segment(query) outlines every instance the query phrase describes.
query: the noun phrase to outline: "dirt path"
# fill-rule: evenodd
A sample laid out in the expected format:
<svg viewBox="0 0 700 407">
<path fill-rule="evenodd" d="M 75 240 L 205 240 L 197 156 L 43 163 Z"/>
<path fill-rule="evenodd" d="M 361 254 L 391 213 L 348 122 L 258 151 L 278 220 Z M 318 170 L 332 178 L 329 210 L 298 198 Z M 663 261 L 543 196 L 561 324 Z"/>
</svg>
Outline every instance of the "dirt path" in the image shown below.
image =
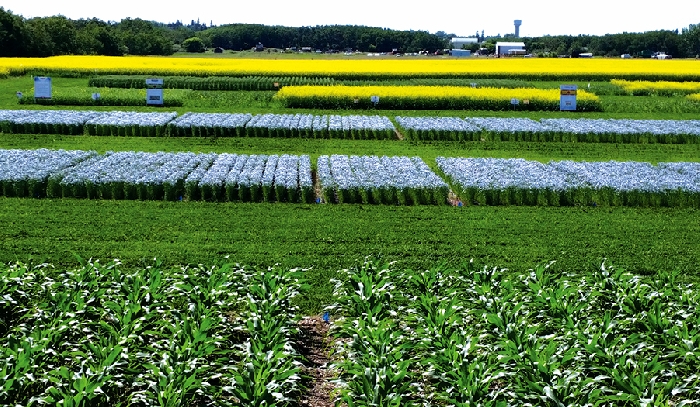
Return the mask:
<svg viewBox="0 0 700 407">
<path fill-rule="evenodd" d="M 330 361 L 328 357 L 330 344 L 328 336 L 329 325 L 323 321 L 319 315 L 312 317 L 305 317 L 299 322 L 300 338 L 297 348 L 301 354 L 306 360 L 303 374 L 308 377 L 307 389 L 302 396 L 299 404 L 300 406 L 323 407 L 333 407 L 331 396 L 334 386 L 329 382 L 333 376 L 329 369 Z"/>
</svg>

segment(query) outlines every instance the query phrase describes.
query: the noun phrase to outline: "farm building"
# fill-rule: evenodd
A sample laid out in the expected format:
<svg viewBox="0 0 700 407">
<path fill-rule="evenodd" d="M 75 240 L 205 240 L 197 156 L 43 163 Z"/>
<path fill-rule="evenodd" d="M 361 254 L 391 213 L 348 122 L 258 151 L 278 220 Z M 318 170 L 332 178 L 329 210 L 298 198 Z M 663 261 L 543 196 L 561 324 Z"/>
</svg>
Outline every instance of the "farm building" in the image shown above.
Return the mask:
<svg viewBox="0 0 700 407">
<path fill-rule="evenodd" d="M 452 49 L 462 49 L 464 45 L 465 46 L 469 46 L 472 44 L 476 44 L 479 42 L 477 38 L 472 38 L 456 37 L 451 39 L 451 45 Z"/>
<path fill-rule="evenodd" d="M 450 55 L 454 57 L 467 57 L 471 56 L 471 51 L 469 50 L 458 49 L 454 49 L 450 51 Z"/>
<path fill-rule="evenodd" d="M 524 42 L 497 42 L 495 48 L 495 54 L 499 56 L 510 55 L 525 55 L 526 53 L 525 46 Z"/>
</svg>

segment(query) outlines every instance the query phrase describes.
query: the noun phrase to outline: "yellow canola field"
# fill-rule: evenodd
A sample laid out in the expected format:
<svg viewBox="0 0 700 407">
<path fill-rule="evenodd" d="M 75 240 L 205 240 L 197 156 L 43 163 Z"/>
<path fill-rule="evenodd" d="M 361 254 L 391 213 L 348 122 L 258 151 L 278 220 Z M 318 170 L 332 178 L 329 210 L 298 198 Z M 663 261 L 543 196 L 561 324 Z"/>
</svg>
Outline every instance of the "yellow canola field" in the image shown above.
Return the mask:
<svg viewBox="0 0 700 407">
<path fill-rule="evenodd" d="M 559 110 L 560 90 L 553 89 L 518 88 L 514 89 L 496 88 L 479 88 L 448 86 L 286 86 L 277 93 L 276 98 L 288 107 L 307 108 L 346 108 L 371 106 L 371 96 L 378 96 L 381 109 L 435 109 L 504 110 L 512 108 L 512 100 L 517 99 L 519 110 Z M 580 110 L 601 110 L 600 99 L 595 95 L 579 89 L 577 97 L 577 102 Z"/>
<path fill-rule="evenodd" d="M 619 80 L 613 79 L 611 83 L 621 88 L 631 95 L 645 95 L 656 94 L 663 95 L 684 94 L 688 94 L 700 91 L 700 82 L 682 82 L 660 81 L 653 82 L 651 81 L 635 81 Z"/>
<path fill-rule="evenodd" d="M 696 94 L 691 94 L 686 97 L 691 100 L 696 102 L 700 102 L 700 93 L 694 93 Z"/>
<path fill-rule="evenodd" d="M 395 59 L 319 60 L 201 58 L 78 56 L 60 56 L 47 58 L 0 58 L 0 71 L 6 69 L 16 75 L 27 73 L 53 75 L 133 74 L 156 75 L 233 76 L 261 75 L 266 76 L 305 76 L 347 78 L 419 78 L 423 77 L 506 78 L 605 80 L 613 79 L 682 80 L 700 80 L 700 62 L 693 60 L 662 60 L 580 59 L 506 58 L 498 59 L 488 58 L 459 60 L 434 57 L 423 59 Z"/>
</svg>

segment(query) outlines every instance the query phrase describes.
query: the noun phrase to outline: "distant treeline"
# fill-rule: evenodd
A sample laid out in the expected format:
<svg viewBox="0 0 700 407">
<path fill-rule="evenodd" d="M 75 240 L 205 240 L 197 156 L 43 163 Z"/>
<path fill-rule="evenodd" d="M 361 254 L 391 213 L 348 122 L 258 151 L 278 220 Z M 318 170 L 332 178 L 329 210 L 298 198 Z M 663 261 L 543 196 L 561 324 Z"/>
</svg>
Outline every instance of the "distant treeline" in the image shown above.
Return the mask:
<svg viewBox="0 0 700 407">
<path fill-rule="evenodd" d="M 218 47 L 229 50 L 248 50 L 261 43 L 268 48 L 309 48 L 313 50 L 358 50 L 364 52 L 389 52 L 397 48 L 400 52 L 435 51 L 449 47 L 449 36 L 432 34 L 424 31 L 400 31 L 374 27 L 348 26 L 287 27 L 250 24 L 234 24 L 208 28 L 199 22 L 186 25 L 181 23 L 165 24 L 137 19 L 126 19 L 116 22 L 91 19 L 72 20 L 62 16 L 26 19 L 0 7 L 0 57 L 37 57 L 72 54 L 97 55 L 172 55 L 177 49 L 202 50 L 206 47 Z M 617 56 L 624 54 L 643 57 L 660 51 L 681 58 L 694 57 L 700 53 L 700 23 L 679 31 L 664 30 L 636 33 L 611 34 L 602 36 L 550 36 L 516 39 L 524 41 L 528 52 L 539 56 L 576 55 L 583 53 L 592 53 L 597 56 Z M 474 50 L 484 47 L 491 50 L 495 41 L 515 39 L 490 37 L 485 44 L 472 44 Z"/>
<path fill-rule="evenodd" d="M 298 27 L 271 26 L 248 24 L 234 24 L 211 28 L 199 33 L 203 40 L 211 46 L 235 50 L 250 49 L 260 42 L 266 47 L 282 49 L 295 47 L 299 49 L 306 47 L 315 50 L 358 50 L 366 52 L 389 52 L 395 49 L 405 52 L 417 52 L 423 50 L 435 51 L 444 49 L 446 45 L 446 40 L 428 32 L 420 31 L 400 31 L 380 28 L 359 26 L 332 26 Z"/>
<path fill-rule="evenodd" d="M 528 38 L 521 39 L 525 42 L 527 51 L 532 54 L 544 56 L 565 55 L 571 55 L 575 56 L 581 53 L 591 53 L 596 56 L 618 57 L 623 54 L 640 57 L 649 57 L 655 52 L 664 52 L 674 57 L 687 58 L 693 58 L 700 53 L 700 24 L 692 24 L 680 32 L 667 30 L 650 31 L 642 33 L 609 34 L 601 36 L 584 35 L 574 36 L 551 36 Z"/>
<path fill-rule="evenodd" d="M 205 29 L 199 24 L 188 26 L 180 24 L 164 24 L 137 19 L 125 19 L 119 22 L 106 22 L 98 19 L 84 20 L 72 20 L 62 16 L 26 19 L 0 7 L 0 57 L 27 57 L 75 54 L 98 55 L 172 55 L 188 39 L 200 38 L 205 46 L 236 50 L 245 50 L 253 48 L 259 43 L 270 48 L 310 47 L 315 50 L 343 50 L 347 49 L 367 51 L 388 52 L 398 48 L 404 52 L 416 52 L 420 50 L 436 50 L 445 48 L 447 42 L 438 36 L 420 31 L 399 31 L 379 28 L 355 26 L 288 27 L 245 24 L 236 24 Z"/>
<path fill-rule="evenodd" d="M 0 57 L 40 57 L 75 54 L 80 55 L 169 55 L 173 53 L 173 40 L 167 29 L 150 22 L 139 19 L 125 19 L 118 23 L 105 22 L 98 19 L 84 20 L 72 20 L 62 16 L 26 19 L 0 8 Z"/>
</svg>

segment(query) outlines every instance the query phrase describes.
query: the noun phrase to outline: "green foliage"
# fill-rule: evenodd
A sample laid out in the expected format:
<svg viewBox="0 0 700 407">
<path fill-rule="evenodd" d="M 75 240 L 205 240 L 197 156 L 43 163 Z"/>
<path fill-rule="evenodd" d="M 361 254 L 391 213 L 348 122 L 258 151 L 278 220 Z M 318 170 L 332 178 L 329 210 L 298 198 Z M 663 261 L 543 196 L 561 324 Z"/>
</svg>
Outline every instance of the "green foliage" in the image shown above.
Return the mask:
<svg viewBox="0 0 700 407">
<path fill-rule="evenodd" d="M 194 53 L 203 53 L 206 49 L 205 45 L 201 38 L 194 36 L 196 37 L 191 37 L 183 41 L 182 45 L 187 52 Z"/>
<path fill-rule="evenodd" d="M 282 138 L 258 137 L 125 137 L 103 135 L 99 137 L 65 137 L 54 132 L 49 135 L 14 134 L 10 137 L 0 137 L 0 149 L 33 149 L 40 148 L 94 150 L 103 153 L 107 151 L 145 151 L 149 152 L 170 151 L 214 152 L 219 153 L 234 151 L 239 154 L 277 154 L 281 151 L 297 155 L 310 155 L 313 164 L 320 155 L 344 154 L 355 155 L 419 156 L 428 164 L 434 163 L 437 156 L 458 157 L 522 158 L 546 163 L 553 160 L 618 161 L 640 161 L 653 163 L 675 161 L 695 161 L 697 157 L 697 144 L 617 144 L 611 143 L 531 142 L 477 141 L 414 141 L 345 139 Z"/>
<path fill-rule="evenodd" d="M 58 88 L 53 94 L 51 99 L 34 99 L 31 95 L 32 91 L 25 93 L 30 97 L 24 97 L 19 100 L 19 104 L 24 105 L 61 106 L 146 106 L 146 90 L 126 89 L 93 88 L 75 89 L 64 89 Z M 183 90 L 171 90 L 164 92 L 163 102 L 165 107 L 182 107 L 189 95 L 189 91 Z M 92 98 L 92 93 L 100 93 L 100 98 L 96 100 Z"/>
<path fill-rule="evenodd" d="M 270 269 L 263 272 L 232 266 L 162 268 L 158 261 L 144 268 L 125 270 L 118 261 L 104 265 L 90 261 L 73 270 L 57 270 L 46 264 L 14 264 L 1 271 L 0 284 L 4 289 L 0 304 L 10 317 L 3 333 L 0 368 L 4 378 L 0 390 L 0 402 L 7 405 L 58 404 L 69 406 L 120 405 L 135 402 L 148 405 L 179 406 L 200 403 L 244 401 L 242 389 L 249 385 L 254 387 L 254 405 L 286 405 L 281 402 L 297 395 L 301 388 L 298 375 L 300 363 L 294 348 L 296 309 L 290 302 L 303 286 L 298 271 Z M 240 364 L 253 365 L 255 380 L 237 381 L 242 370 Z M 249 323 L 258 320 L 270 321 L 272 325 Z M 262 404 L 262 397 L 275 402 Z M 266 369 L 269 375 L 257 375 Z M 19 303 L 28 308 L 16 308 Z"/>
<path fill-rule="evenodd" d="M 135 19 L 127 18 L 122 20 L 116 27 L 117 34 L 121 40 L 121 44 L 126 54 L 133 55 L 170 55 L 174 53 L 173 44 L 163 28 L 157 27 L 152 23 L 138 18 Z"/>
<path fill-rule="evenodd" d="M 606 257 L 638 274 L 653 275 L 660 271 L 677 269 L 683 272 L 683 279 L 698 279 L 696 264 L 700 261 L 700 251 L 695 243 L 700 232 L 694 209 L 559 207 L 491 207 L 334 205 L 274 204 L 52 199 L 41 200 L 0 197 L 0 262 L 6 263 L 31 257 L 61 266 L 75 266 L 75 254 L 105 258 L 120 258 L 128 268 L 140 266 L 156 255 L 168 265 L 211 263 L 225 254 L 242 263 L 264 267 L 278 262 L 282 267 L 313 268 L 305 274 L 314 288 L 298 299 L 304 313 L 317 312 L 331 301 L 328 280 L 336 275 L 336 270 L 350 267 L 369 253 L 397 260 L 397 268 L 427 269 L 439 261 L 457 267 L 466 259 L 473 258 L 477 264 L 500 264 L 514 271 L 523 271 L 536 259 L 557 259 L 557 268 L 587 271 L 591 265 Z"/>
<path fill-rule="evenodd" d="M 273 91 L 285 86 L 314 85 L 330 85 L 336 82 L 330 78 L 279 77 L 263 77 L 257 76 L 235 77 L 197 77 L 175 76 L 165 76 L 164 81 L 164 89 L 188 89 L 204 91 L 232 91 L 247 90 L 251 91 L 266 90 Z M 144 89 L 147 76 L 115 75 L 93 77 L 89 81 L 89 86 L 115 88 L 131 88 Z"/>
<path fill-rule="evenodd" d="M 433 51 L 447 47 L 445 41 L 435 35 L 422 31 L 399 31 L 385 28 L 356 26 L 343 26 L 339 25 L 329 26 L 301 27 L 268 26 L 256 24 L 229 24 L 212 28 L 200 33 L 201 37 L 213 46 L 233 50 L 247 50 L 253 48 L 258 42 L 262 42 L 265 47 L 283 49 L 289 47 L 295 47 L 299 50 L 303 47 L 310 47 L 314 49 L 343 51 L 349 48 L 353 50 L 380 52 L 390 52 L 395 48 L 400 49 L 404 52 L 417 52 L 425 49 Z"/>
<path fill-rule="evenodd" d="M 635 108 L 637 112 L 648 114 L 662 113 L 673 114 L 693 113 L 695 114 L 700 113 L 700 103 L 690 100 L 685 97 L 665 97 L 615 96 L 602 98 L 604 112 L 615 113 L 628 112 Z"/>
<path fill-rule="evenodd" d="M 7 10 L 0 6 L 0 57 L 27 56 L 27 44 L 30 34 L 27 29 L 24 20 L 20 16 L 14 15 L 11 11 Z"/>
<path fill-rule="evenodd" d="M 134 55 L 169 55 L 173 53 L 172 41 L 168 36 L 167 32 L 151 23 L 138 19 L 125 19 L 118 23 L 105 22 L 97 19 L 85 20 L 72 20 L 62 16 L 34 18 L 26 20 L 0 8 L 0 32 L 7 32 L 0 41 L 0 56 L 12 56 L 41 57 L 57 55 L 82 54 L 93 55 L 122 55 L 126 53 Z"/>
<path fill-rule="evenodd" d="M 698 58 L 700 55 L 700 24 L 690 24 L 688 27 L 682 30 L 682 44 L 685 53 L 687 57 L 693 57 Z"/>
<path fill-rule="evenodd" d="M 657 30 L 640 33 L 607 34 L 602 36 L 588 35 L 580 35 L 574 36 L 566 35 L 535 37 L 523 39 L 529 52 L 537 54 L 555 57 L 559 55 L 577 55 L 583 49 L 597 56 L 605 56 L 615 58 L 619 58 L 621 54 L 629 54 L 636 57 L 649 57 L 653 52 L 662 51 L 673 56 L 683 58 L 694 57 L 695 53 L 685 45 L 692 40 L 692 24 L 689 29 L 683 29 L 680 34 L 677 30 Z"/>
<path fill-rule="evenodd" d="M 336 340 L 335 367 L 338 371 L 338 400 L 351 405 L 444 405 L 465 406 L 552 405 L 556 406 L 613 404 L 622 406 L 692 404 L 700 387 L 693 362 L 700 351 L 691 339 L 685 346 L 689 359 L 679 360 L 666 344 L 674 340 L 678 327 L 685 326 L 696 335 L 695 316 L 698 312 L 698 303 L 690 305 L 686 300 L 697 301 L 698 292 L 693 286 L 676 282 L 676 274 L 663 272 L 647 281 L 604 264 L 590 274 L 561 273 L 552 270 L 550 266 L 539 266 L 528 273 L 505 274 L 505 270 L 473 267 L 471 263 L 458 269 L 437 266 L 422 272 L 400 269 L 385 263 L 366 261 L 362 266 L 343 271 L 334 289 L 335 304 L 327 308 L 334 317 L 330 333 Z M 383 294 L 382 314 L 369 315 L 366 308 L 352 305 L 371 300 L 367 293 Z M 657 299 L 665 304 L 652 313 L 626 308 L 624 303 L 646 303 Z M 656 324 L 658 313 L 668 320 L 661 329 Z M 370 380 L 378 369 L 380 380 Z"/>
</svg>

